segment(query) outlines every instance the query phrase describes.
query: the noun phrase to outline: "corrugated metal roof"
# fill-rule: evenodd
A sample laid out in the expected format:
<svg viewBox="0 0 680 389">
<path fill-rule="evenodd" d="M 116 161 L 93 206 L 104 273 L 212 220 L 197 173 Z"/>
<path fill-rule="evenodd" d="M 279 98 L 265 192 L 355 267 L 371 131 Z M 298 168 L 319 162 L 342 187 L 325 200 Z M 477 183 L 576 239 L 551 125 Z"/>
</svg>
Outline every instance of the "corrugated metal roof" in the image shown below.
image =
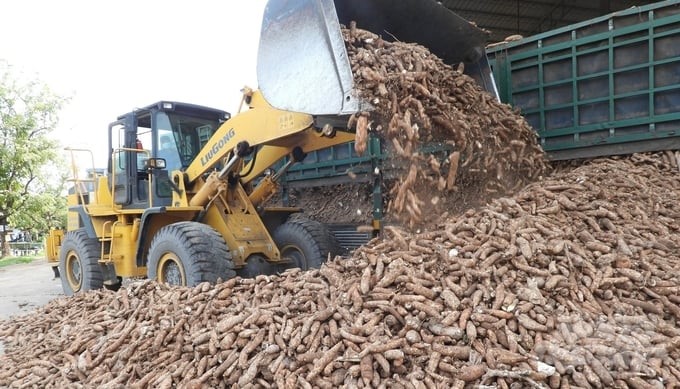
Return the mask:
<svg viewBox="0 0 680 389">
<path fill-rule="evenodd" d="M 496 42 L 504 40 L 507 36 L 518 34 L 526 37 L 575 23 L 588 20 L 617 11 L 635 6 L 640 6 L 655 3 L 657 1 L 625 0 L 440 0 L 441 3 L 462 17 L 489 31 L 491 35 L 488 42 Z"/>
</svg>

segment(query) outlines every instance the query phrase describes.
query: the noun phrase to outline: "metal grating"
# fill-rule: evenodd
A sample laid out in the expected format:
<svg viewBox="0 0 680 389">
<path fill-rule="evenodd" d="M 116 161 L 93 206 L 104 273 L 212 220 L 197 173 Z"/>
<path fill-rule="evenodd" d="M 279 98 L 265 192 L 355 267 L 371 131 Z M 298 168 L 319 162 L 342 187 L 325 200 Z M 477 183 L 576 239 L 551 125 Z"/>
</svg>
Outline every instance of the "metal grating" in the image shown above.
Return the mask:
<svg viewBox="0 0 680 389">
<path fill-rule="evenodd" d="M 482 28 L 490 32 L 489 43 L 499 42 L 511 35 L 520 35 L 527 37 L 571 24 L 584 21 L 635 6 L 641 6 L 654 3 L 656 1 L 624 0 L 440 0 L 442 4 L 466 19 L 473 22 Z"/>
<path fill-rule="evenodd" d="M 327 224 L 328 229 L 334 234 L 339 243 L 343 253 L 348 253 L 366 244 L 372 237 L 372 233 L 368 232 L 357 232 L 357 225 L 345 224 Z"/>
</svg>

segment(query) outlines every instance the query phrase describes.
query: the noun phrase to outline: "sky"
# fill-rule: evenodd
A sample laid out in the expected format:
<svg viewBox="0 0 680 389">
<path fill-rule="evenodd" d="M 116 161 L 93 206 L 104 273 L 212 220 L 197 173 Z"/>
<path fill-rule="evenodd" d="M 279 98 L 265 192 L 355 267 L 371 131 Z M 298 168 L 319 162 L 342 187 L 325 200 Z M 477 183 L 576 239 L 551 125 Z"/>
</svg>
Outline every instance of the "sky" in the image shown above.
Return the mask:
<svg viewBox="0 0 680 389">
<path fill-rule="evenodd" d="M 120 115 L 161 100 L 179 101 L 209 106 L 235 113 L 240 103 L 242 86 L 257 87 L 256 60 L 261 18 L 267 0 L 194 0 L 190 1 L 168 0 L 129 0 L 107 1 L 65 0 L 4 0 L 0 14 L 0 58 L 6 61 L 18 72 L 31 79 L 38 79 L 59 95 L 71 99 L 60 113 L 60 122 L 55 134 L 63 146 L 93 149 L 98 167 L 105 167 L 108 125 Z"/>
</svg>

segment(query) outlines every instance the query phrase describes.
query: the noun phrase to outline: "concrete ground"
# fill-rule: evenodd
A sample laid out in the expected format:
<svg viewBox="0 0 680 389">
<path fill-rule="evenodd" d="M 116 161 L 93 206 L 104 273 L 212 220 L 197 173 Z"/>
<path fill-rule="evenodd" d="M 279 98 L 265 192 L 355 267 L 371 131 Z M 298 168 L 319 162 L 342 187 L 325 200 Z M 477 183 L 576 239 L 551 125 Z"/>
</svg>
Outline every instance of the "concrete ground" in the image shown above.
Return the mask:
<svg viewBox="0 0 680 389">
<path fill-rule="evenodd" d="M 63 295 L 60 278 L 54 279 L 53 271 L 45 259 L 39 259 L 27 264 L 18 264 L 0 268 L 0 320 L 7 319 L 13 316 L 25 314 L 32 311 L 53 299 Z"/>
</svg>

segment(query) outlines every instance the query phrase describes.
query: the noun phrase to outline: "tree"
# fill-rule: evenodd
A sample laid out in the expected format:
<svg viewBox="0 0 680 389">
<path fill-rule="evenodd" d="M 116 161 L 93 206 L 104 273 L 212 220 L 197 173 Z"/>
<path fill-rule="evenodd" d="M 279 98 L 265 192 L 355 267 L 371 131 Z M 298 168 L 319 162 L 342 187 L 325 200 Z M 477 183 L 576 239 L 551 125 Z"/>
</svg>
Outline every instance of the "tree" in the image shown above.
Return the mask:
<svg viewBox="0 0 680 389">
<path fill-rule="evenodd" d="M 63 176 L 57 142 L 48 136 L 54 131 L 58 122 L 58 114 L 67 100 L 56 95 L 45 85 L 37 80 L 23 81 L 6 62 L 0 60 L 0 219 L 5 219 L 8 224 L 20 227 L 36 228 L 34 232 L 43 233 L 51 227 L 55 227 L 60 219 L 58 206 L 65 210 L 66 205 L 57 204 L 64 196 L 60 193 L 65 183 L 58 178 Z M 9 250 L 6 237 L 7 231 L 3 228 L 0 233 L 1 257 L 7 255 Z"/>
<path fill-rule="evenodd" d="M 10 220 L 13 227 L 30 232 L 34 241 L 38 239 L 48 231 L 53 228 L 62 228 L 66 226 L 67 220 L 67 201 L 64 193 L 67 176 L 65 167 L 61 165 L 55 165 L 49 163 L 44 166 L 42 170 L 44 174 L 39 175 L 31 187 L 32 194 L 25 197 L 22 207 L 12 214 Z M 50 181 L 44 180 L 49 177 Z"/>
</svg>

